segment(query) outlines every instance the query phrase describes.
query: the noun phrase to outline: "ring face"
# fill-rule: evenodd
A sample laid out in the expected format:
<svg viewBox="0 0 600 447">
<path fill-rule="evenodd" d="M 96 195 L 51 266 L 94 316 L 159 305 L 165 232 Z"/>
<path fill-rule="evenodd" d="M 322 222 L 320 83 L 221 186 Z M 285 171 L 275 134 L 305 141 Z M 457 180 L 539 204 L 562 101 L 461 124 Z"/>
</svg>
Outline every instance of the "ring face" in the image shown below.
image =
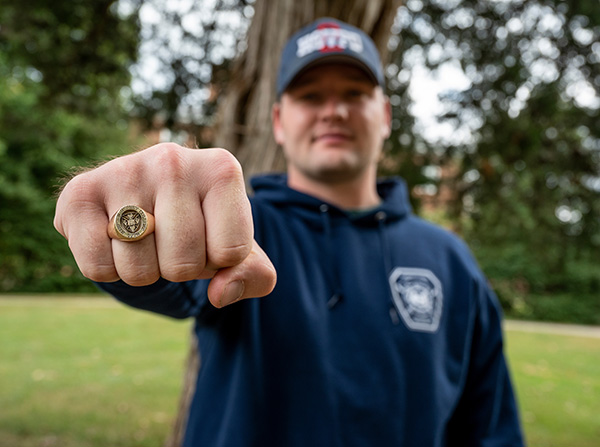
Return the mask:
<svg viewBox="0 0 600 447">
<path fill-rule="evenodd" d="M 133 241 L 142 237 L 148 228 L 148 220 L 146 214 L 143 209 L 134 205 L 128 205 L 121 208 L 116 214 L 114 220 L 114 227 L 115 231 L 120 238 Z"/>
</svg>

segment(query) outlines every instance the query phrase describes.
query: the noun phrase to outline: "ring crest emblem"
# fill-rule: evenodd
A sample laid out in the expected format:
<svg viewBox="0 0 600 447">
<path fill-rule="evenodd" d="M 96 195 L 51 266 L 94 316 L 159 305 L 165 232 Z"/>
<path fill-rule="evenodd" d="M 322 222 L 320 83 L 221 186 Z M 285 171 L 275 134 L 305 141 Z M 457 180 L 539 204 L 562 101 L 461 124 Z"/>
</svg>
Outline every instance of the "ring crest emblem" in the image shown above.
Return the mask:
<svg viewBox="0 0 600 447">
<path fill-rule="evenodd" d="M 129 205 L 121 208 L 115 216 L 114 223 L 115 231 L 123 238 L 131 240 L 135 240 L 144 235 L 148 227 L 148 220 L 146 214 L 143 209 L 134 205 Z"/>
<path fill-rule="evenodd" d="M 131 210 L 122 214 L 120 221 L 123 228 L 129 233 L 136 233 L 140 228 L 142 219 L 141 214 L 133 210 Z"/>
</svg>

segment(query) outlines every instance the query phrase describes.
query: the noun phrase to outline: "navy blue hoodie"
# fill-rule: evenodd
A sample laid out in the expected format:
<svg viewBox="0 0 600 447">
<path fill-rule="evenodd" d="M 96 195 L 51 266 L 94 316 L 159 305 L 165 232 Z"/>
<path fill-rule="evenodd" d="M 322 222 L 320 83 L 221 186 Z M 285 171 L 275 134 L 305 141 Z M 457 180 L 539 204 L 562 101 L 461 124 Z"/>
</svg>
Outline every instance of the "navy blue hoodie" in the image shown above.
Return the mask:
<svg viewBox="0 0 600 447">
<path fill-rule="evenodd" d="M 455 236 L 412 215 L 403 181 L 387 180 L 378 185 L 383 204 L 368 213 L 349 213 L 287 187 L 285 175 L 270 175 L 254 179 L 252 204 L 256 239 L 276 266 L 279 280 L 273 292 L 265 298 L 245 300 L 222 309 L 212 308 L 206 297 L 207 280 L 173 284 L 163 280 L 149 287 L 134 288 L 118 283 L 100 285 L 128 305 L 179 318 L 195 317 L 201 363 L 184 443 L 184 447 L 253 446 L 300 446 L 515 447 L 523 445 L 516 405 L 503 352 L 499 305 L 466 246 Z"/>
</svg>

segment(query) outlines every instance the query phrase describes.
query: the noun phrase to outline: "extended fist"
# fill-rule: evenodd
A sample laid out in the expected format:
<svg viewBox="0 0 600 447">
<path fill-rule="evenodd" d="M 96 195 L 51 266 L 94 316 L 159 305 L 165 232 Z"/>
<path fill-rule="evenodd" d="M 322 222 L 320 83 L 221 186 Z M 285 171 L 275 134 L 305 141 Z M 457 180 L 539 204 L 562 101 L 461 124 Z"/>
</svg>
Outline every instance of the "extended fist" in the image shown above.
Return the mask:
<svg viewBox="0 0 600 447">
<path fill-rule="evenodd" d="M 141 286 L 153 283 L 160 277 L 176 282 L 212 277 L 208 292 L 210 301 L 218 308 L 242 298 L 264 296 L 274 288 L 276 273 L 269 259 L 253 239 L 253 226 L 250 205 L 246 194 L 242 169 L 233 155 L 222 149 L 193 150 L 168 143 L 154 146 L 143 151 L 115 159 L 97 168 L 74 177 L 64 188 L 58 200 L 54 224 L 56 228 L 66 239 L 78 265 L 84 276 L 99 282 L 111 282 L 120 279 L 132 286 Z M 109 238 L 107 230 L 109 219 L 122 205 L 137 205 L 155 216 L 155 232 L 144 239 L 136 242 L 126 242 Z"/>
</svg>

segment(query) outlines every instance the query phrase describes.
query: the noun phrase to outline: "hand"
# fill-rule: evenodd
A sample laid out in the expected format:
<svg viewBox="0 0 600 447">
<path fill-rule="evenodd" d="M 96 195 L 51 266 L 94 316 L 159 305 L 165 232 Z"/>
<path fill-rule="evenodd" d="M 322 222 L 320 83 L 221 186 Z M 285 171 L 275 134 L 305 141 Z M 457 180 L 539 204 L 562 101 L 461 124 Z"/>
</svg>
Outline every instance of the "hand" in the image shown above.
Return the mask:
<svg viewBox="0 0 600 447">
<path fill-rule="evenodd" d="M 132 287 L 152 284 L 161 277 L 174 282 L 212 278 L 208 291 L 210 302 L 218 308 L 240 299 L 263 296 L 271 292 L 276 282 L 275 269 L 266 255 L 253 239 L 253 226 L 250 206 L 246 193 L 241 167 L 233 155 L 222 149 L 192 150 L 168 143 L 160 144 L 139 152 L 115 159 L 95 169 L 76 176 L 66 185 L 58 199 L 54 224 L 57 230 L 68 240 L 69 246 L 83 275 L 97 282 L 111 282 L 121 279 Z M 122 205 L 138 205 L 155 216 L 155 232 L 141 241 L 129 242 L 108 238 L 107 227 L 110 218 Z"/>
</svg>

